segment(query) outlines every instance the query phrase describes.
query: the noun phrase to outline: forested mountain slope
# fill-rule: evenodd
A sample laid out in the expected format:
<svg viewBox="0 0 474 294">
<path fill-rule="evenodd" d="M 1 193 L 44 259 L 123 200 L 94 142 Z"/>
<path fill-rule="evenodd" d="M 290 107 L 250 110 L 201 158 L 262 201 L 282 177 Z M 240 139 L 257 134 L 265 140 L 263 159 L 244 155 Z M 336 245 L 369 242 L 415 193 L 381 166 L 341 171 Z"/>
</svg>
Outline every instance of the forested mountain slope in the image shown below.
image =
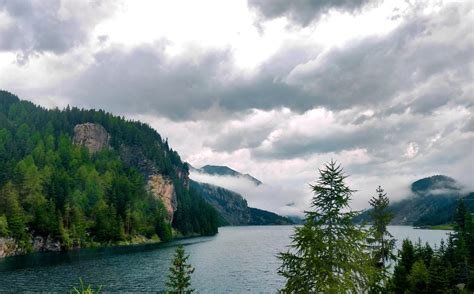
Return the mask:
<svg viewBox="0 0 474 294">
<path fill-rule="evenodd" d="M 398 225 L 408 225 L 423 226 L 444 224 L 453 222 L 453 216 L 459 199 L 464 199 L 466 205 L 474 213 L 473 193 L 465 194 L 462 190 L 460 185 L 453 179 L 449 177 L 441 175 L 424 178 L 413 182 L 411 186 L 411 195 L 400 201 L 391 203 L 389 208 L 394 215 L 391 224 Z M 357 222 L 371 221 L 367 210 L 354 220 Z"/>
<path fill-rule="evenodd" d="M 191 180 L 191 186 L 203 196 L 203 198 L 217 210 L 222 218 L 220 223 L 223 225 L 283 225 L 294 224 L 290 219 L 271 212 L 255 208 L 249 207 L 246 200 L 242 195 L 227 189 L 217 186 L 205 183 L 196 182 Z"/>
<path fill-rule="evenodd" d="M 107 243 L 130 242 L 138 238 L 158 238 L 165 240 L 172 238 L 172 229 L 184 235 L 202 234 L 208 235 L 217 233 L 218 214 L 197 192 L 189 188 L 188 168 L 179 156 L 157 132 L 147 125 L 136 121 L 130 121 L 103 111 L 70 108 L 49 110 L 19 99 L 9 92 L 0 91 L 0 237 L 5 241 L 0 246 L 5 253 L 33 250 L 53 250 Z M 5 240 L 14 240 L 7 244 Z"/>
</svg>

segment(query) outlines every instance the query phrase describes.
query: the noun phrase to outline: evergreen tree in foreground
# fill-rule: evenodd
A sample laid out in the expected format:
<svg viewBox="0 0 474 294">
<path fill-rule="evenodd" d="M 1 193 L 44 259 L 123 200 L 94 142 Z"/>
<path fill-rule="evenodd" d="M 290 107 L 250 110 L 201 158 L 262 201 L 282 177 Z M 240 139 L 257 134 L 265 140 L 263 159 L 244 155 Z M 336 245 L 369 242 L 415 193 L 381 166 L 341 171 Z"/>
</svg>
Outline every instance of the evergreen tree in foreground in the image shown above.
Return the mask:
<svg viewBox="0 0 474 294">
<path fill-rule="evenodd" d="M 349 203 L 353 191 L 345 183 L 346 178 L 341 167 L 336 162 L 331 161 L 321 170 L 317 183 L 311 187 L 314 193 L 311 206 L 313 210 L 307 211 L 304 226 L 296 228 L 290 251 L 278 254 L 283 263 L 279 269 L 279 274 L 287 279 L 285 286 L 280 292 L 287 293 L 343 293 L 352 292 L 357 293 L 366 289 L 371 271 L 370 258 L 366 251 L 366 243 L 367 233 L 360 227 L 355 226 L 352 221 L 357 212 L 349 211 Z"/>
<path fill-rule="evenodd" d="M 387 283 L 390 274 L 389 270 L 390 262 L 395 260 L 397 258 L 393 253 L 395 245 L 395 240 L 392 235 L 388 232 L 387 227 L 393 217 L 392 213 L 387 210 L 390 202 L 384 190 L 379 186 L 376 191 L 378 195 L 369 200 L 369 202 L 373 209 L 369 212 L 373 223 L 369 233 L 368 243 L 372 250 L 372 261 L 376 270 L 374 273 L 374 279 L 371 286 L 371 291 L 376 293 L 382 291 Z"/>
<path fill-rule="evenodd" d="M 172 265 L 169 270 L 168 282 L 166 283 L 167 287 L 171 288 L 170 293 L 190 293 L 194 291 L 194 289 L 189 288 L 191 285 L 191 275 L 195 269 L 191 265 L 187 263 L 189 256 L 185 254 L 185 251 L 182 245 L 181 245 L 176 248 L 175 256 L 173 260 Z"/>
</svg>

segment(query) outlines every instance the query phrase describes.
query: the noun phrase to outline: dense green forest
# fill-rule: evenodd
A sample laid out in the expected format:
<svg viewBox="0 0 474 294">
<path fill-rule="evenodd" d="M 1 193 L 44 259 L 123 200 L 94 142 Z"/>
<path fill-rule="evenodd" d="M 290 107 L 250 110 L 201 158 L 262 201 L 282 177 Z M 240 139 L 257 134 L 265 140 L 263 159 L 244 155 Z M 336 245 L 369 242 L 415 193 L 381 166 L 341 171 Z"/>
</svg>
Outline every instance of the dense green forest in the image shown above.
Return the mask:
<svg viewBox="0 0 474 294">
<path fill-rule="evenodd" d="M 474 221 L 463 200 L 460 200 L 454 215 L 455 223 L 454 232 L 448 236 L 447 242 L 441 241 L 441 245 L 437 248 L 433 249 L 427 244 L 424 245 L 419 242 L 415 244 L 408 240 L 404 240 L 402 247 L 398 254 L 398 261 L 395 266 L 393 275 L 387 287 L 390 292 L 396 293 L 471 293 L 474 289 Z"/>
<path fill-rule="evenodd" d="M 424 245 L 419 242 L 415 244 L 408 239 L 403 240 L 403 244 L 397 255 L 394 254 L 395 242 L 387 227 L 394 215 L 390 208 L 390 199 L 380 186 L 376 189 L 377 194 L 368 201 L 372 208 L 368 214 L 371 219 L 372 227 L 354 225 L 353 218 L 361 213 L 350 209 L 348 205 L 354 191 L 344 182 L 347 177 L 339 164 L 331 160 L 320 171 L 320 175 L 315 184 L 311 185 L 314 195 L 311 204 L 311 210 L 307 211 L 304 225 L 295 228 L 290 249 L 277 255 L 283 263 L 277 272 L 287 280 L 280 293 L 394 293 L 398 294 L 461 293 L 474 293 L 474 220 L 465 198 L 460 198 L 453 214 L 454 230 L 448 237 L 446 242 L 441 240 L 439 248 L 431 248 L 428 244 Z"/>
<path fill-rule="evenodd" d="M 60 241 L 64 248 L 78 247 L 96 243 L 114 243 L 133 240 L 136 236 L 166 240 L 173 237 L 173 228 L 184 235 L 201 234 L 209 235 L 217 232 L 217 212 L 202 199 L 199 194 L 186 186 L 188 167 L 157 132 L 148 125 L 135 121 L 129 121 L 101 110 L 87 110 L 67 107 L 63 110 L 55 109 L 49 110 L 19 99 L 9 92 L 0 91 L 0 236 L 14 237 L 24 249 L 28 249 L 33 236 L 47 237 Z M 176 192 L 178 205 L 172 224 L 166 221 L 166 212 L 162 202 L 151 195 L 146 188 L 145 175 L 137 165 L 125 163 L 119 151 L 125 147 L 131 148 L 149 162 L 161 174 L 172 180 Z M 87 122 L 101 124 L 110 135 L 110 147 L 93 154 L 88 149 L 72 143 L 75 125 Z"/>
</svg>

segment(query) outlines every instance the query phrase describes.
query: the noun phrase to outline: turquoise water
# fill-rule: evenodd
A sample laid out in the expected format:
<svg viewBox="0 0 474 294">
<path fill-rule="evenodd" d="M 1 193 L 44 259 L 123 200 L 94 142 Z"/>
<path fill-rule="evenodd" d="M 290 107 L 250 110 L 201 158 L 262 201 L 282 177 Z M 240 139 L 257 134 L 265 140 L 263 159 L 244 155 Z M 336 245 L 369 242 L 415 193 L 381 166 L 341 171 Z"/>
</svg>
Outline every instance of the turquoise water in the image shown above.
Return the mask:
<svg viewBox="0 0 474 294">
<path fill-rule="evenodd" d="M 184 244 L 186 252 L 191 255 L 190 262 L 196 269 L 192 279 L 193 287 L 200 293 L 273 293 L 282 286 L 284 281 L 276 273 L 280 261 L 275 257 L 278 252 L 285 250 L 290 241 L 289 237 L 293 231 L 293 226 L 248 226 L 246 227 L 224 227 L 219 229 L 219 234 L 212 237 L 202 237 L 177 241 L 165 244 L 114 248 L 84 250 L 66 253 L 48 253 L 36 254 L 20 257 L 6 258 L 0 261 L 0 291 L 25 292 L 31 291 L 66 292 L 78 285 L 78 278 L 82 277 L 85 282 L 103 286 L 103 292 L 155 292 L 165 290 L 164 285 L 169 266 L 177 244 Z M 399 247 L 402 239 L 407 238 L 416 241 L 420 238 L 422 242 L 427 242 L 432 245 L 439 244 L 441 237 L 445 239 L 448 231 L 415 229 L 404 226 L 393 226 L 388 229 L 397 238 Z"/>
</svg>

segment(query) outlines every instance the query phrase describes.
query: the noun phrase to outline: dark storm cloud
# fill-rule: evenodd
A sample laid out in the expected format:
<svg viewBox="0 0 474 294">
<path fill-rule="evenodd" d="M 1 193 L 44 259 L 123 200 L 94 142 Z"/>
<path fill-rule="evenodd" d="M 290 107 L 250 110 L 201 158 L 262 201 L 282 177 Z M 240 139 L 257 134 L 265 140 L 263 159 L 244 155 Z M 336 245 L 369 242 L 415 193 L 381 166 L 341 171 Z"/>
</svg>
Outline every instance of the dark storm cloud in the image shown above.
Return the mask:
<svg viewBox="0 0 474 294">
<path fill-rule="evenodd" d="M 336 9 L 342 11 L 346 11 L 353 12 L 360 9 L 368 3 L 376 1 L 364 0 L 324 0 L 320 1 L 308 0 L 275 0 L 271 1 L 263 0 L 248 0 L 248 6 L 257 10 L 264 19 L 271 19 L 284 16 L 288 18 L 291 21 L 302 26 L 306 26 L 315 20 L 319 19 L 322 14 L 326 13 L 332 9 Z"/>
<path fill-rule="evenodd" d="M 288 85 L 277 78 L 275 67 L 262 67 L 256 76 L 249 78 L 234 70 L 231 52 L 227 50 L 191 50 L 173 59 L 165 54 L 166 40 L 152 45 L 145 45 L 129 50 L 114 48 L 98 52 L 95 56 L 95 62 L 84 71 L 78 79 L 70 82 L 66 91 L 79 104 L 92 107 L 99 107 L 117 112 L 158 114 L 176 120 L 184 120 L 196 117 L 197 113 L 203 112 L 215 106 L 225 111 L 245 111 L 253 108 L 269 110 L 277 107 L 286 106 L 303 111 L 317 104 L 317 101 L 307 94 L 301 87 Z"/>
<path fill-rule="evenodd" d="M 296 67 L 286 78 L 287 83 L 294 86 L 299 86 L 310 92 L 316 97 L 320 104 L 335 109 L 345 109 L 357 105 L 365 105 L 373 107 L 384 104 L 393 98 L 426 83 L 440 75 L 444 75 L 449 84 L 450 92 L 446 97 L 440 97 L 436 85 L 432 85 L 433 90 L 426 89 L 422 97 L 417 97 L 418 93 L 413 93 L 409 100 L 415 101 L 419 98 L 426 101 L 417 101 L 417 111 L 426 112 L 431 108 L 440 106 L 461 92 L 460 87 L 468 83 L 472 70 L 472 53 L 474 49 L 474 44 L 469 34 L 470 26 L 465 20 L 472 8 L 453 5 L 441 11 L 437 18 L 419 17 L 412 19 L 398 28 L 387 36 L 366 38 L 341 49 L 333 49 L 318 58 Z M 452 36 L 436 32 L 441 28 L 456 35 L 457 39 L 452 39 Z"/>
<path fill-rule="evenodd" d="M 0 51 L 20 51 L 23 56 L 35 53 L 49 52 L 58 53 L 63 53 L 72 48 L 86 41 L 91 30 L 99 20 L 113 11 L 113 5 L 110 5 L 109 1 L 94 1 L 82 2 L 76 1 L 62 2 L 59 0 L 45 0 L 39 1 L 27 0 L 23 1 L 11 0 L 0 0 L 0 11 L 7 14 L 10 22 L 6 28 L 0 29 Z"/>
<path fill-rule="evenodd" d="M 191 54 L 174 59 L 167 58 L 164 51 L 167 42 L 161 42 L 154 45 L 139 47 L 129 51 L 117 48 L 101 51 L 95 55 L 95 61 L 77 80 L 73 80 L 67 89 L 80 104 L 102 108 L 121 113 L 143 113 L 160 114 L 169 118 L 177 118 L 190 117 L 194 111 L 206 110 L 218 102 L 221 80 L 225 80 L 227 74 L 225 69 L 229 68 L 230 53 L 224 51 L 213 51 Z"/>
<path fill-rule="evenodd" d="M 321 106 L 335 111 L 360 107 L 381 109 L 387 113 L 402 113 L 410 108 L 412 112 L 429 113 L 449 102 L 465 104 L 473 97 L 464 89 L 472 73 L 472 53 L 474 49 L 469 21 L 465 20 L 473 8 L 461 5 L 450 5 L 432 17 L 413 16 L 389 34 L 355 41 L 344 47 L 335 48 L 323 52 L 318 48 L 311 50 L 303 46 L 284 47 L 249 76 L 240 72 L 234 65 L 231 50 L 200 50 L 192 47 L 178 56 L 170 57 L 165 54 L 166 42 L 138 47 L 131 50 L 113 48 L 98 52 L 95 56 L 95 62 L 70 84 L 72 95 L 76 102 L 120 112 L 158 114 L 175 120 L 208 119 L 198 115 L 213 107 L 226 112 L 240 112 L 252 109 L 270 110 L 285 107 L 300 113 Z"/>
</svg>

